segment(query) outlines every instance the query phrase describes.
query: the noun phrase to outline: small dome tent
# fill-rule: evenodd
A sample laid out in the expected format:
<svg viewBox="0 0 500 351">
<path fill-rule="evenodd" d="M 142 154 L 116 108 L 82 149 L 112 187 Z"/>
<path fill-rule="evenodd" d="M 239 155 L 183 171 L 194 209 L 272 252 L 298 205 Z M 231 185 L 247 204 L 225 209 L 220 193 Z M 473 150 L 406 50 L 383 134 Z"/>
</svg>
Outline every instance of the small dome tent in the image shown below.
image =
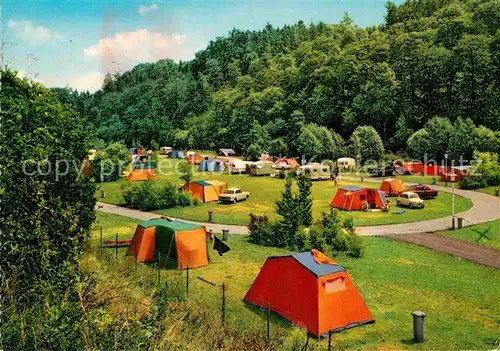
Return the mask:
<svg viewBox="0 0 500 351">
<path fill-rule="evenodd" d="M 330 206 L 349 211 L 352 210 L 362 210 L 364 202 L 367 202 L 370 208 L 384 208 L 386 201 L 385 192 L 378 190 L 365 188 L 353 185 L 350 185 L 339 188 L 330 203 Z"/>
<path fill-rule="evenodd" d="M 388 196 L 397 196 L 402 192 L 406 191 L 406 189 L 403 183 L 400 179 L 394 178 L 385 178 L 381 183 L 380 190 L 386 192 L 384 193 Z"/>
</svg>

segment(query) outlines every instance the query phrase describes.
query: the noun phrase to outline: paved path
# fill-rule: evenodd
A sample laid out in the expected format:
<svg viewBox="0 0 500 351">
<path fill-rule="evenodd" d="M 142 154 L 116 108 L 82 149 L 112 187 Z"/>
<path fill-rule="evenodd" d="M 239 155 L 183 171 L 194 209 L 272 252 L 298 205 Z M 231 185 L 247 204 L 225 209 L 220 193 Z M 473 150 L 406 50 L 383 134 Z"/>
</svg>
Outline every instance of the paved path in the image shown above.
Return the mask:
<svg viewBox="0 0 500 351">
<path fill-rule="evenodd" d="M 435 251 L 446 253 L 472 262 L 494 267 L 500 270 L 500 251 L 495 249 L 462 240 L 448 237 L 435 233 L 417 233 L 419 234 L 397 235 L 389 235 L 385 237 L 395 240 L 427 247 Z"/>
<path fill-rule="evenodd" d="M 450 229 L 452 224 L 451 216 L 441 218 L 408 223 L 371 226 L 358 226 L 356 229 L 359 235 L 368 236 L 379 236 L 420 233 L 438 231 Z M 471 199 L 473 202 L 473 207 L 468 211 L 457 214 L 458 217 L 464 218 L 464 226 L 467 226 L 493 220 L 500 218 L 500 198 L 485 194 L 468 190 L 455 189 L 455 194 Z M 142 220 L 161 217 L 162 216 L 154 213 L 135 210 L 124 207 L 98 202 L 95 209 L 103 212 L 117 214 Z M 247 226 L 235 225 L 217 224 L 202 222 L 183 220 L 187 222 L 204 225 L 215 232 L 220 232 L 224 229 L 229 229 L 231 234 L 248 234 L 248 230 Z M 452 187 L 432 186 L 440 191 L 452 193 Z M 370 183 L 380 183 L 381 178 L 365 178 L 364 181 Z M 360 177 L 352 177 L 344 176 L 343 179 L 348 180 L 359 181 Z M 415 183 L 404 183 L 407 185 L 411 185 Z"/>
</svg>

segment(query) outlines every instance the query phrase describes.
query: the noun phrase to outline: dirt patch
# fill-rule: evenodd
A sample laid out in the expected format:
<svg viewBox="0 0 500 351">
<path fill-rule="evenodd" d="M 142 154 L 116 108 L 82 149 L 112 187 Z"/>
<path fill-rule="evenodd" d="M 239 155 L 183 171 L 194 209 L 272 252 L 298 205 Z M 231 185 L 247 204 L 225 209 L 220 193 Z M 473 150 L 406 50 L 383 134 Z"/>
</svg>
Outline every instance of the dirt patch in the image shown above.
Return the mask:
<svg viewBox="0 0 500 351">
<path fill-rule="evenodd" d="M 384 235 L 384 237 L 399 241 L 413 244 L 429 248 L 435 251 L 449 254 L 469 261 L 475 263 L 486 265 L 500 269 L 500 251 L 495 249 L 472 243 L 462 240 L 452 238 L 435 233 L 417 233 L 415 234 L 393 235 Z"/>
</svg>

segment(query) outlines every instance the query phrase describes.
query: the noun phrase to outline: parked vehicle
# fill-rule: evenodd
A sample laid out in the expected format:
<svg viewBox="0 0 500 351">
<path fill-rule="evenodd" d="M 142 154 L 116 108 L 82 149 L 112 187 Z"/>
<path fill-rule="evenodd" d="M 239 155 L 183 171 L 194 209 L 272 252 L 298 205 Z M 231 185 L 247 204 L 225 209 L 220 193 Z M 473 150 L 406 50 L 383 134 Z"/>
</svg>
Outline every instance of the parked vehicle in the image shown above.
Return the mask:
<svg viewBox="0 0 500 351">
<path fill-rule="evenodd" d="M 242 174 L 247 172 L 247 167 L 246 167 L 248 162 L 236 159 L 232 159 L 234 160 L 229 160 L 227 163 L 227 167 L 228 171 L 232 174 Z"/>
<path fill-rule="evenodd" d="M 236 203 L 239 201 L 249 200 L 248 199 L 251 193 L 247 192 L 243 192 L 240 188 L 235 187 L 227 189 L 225 193 L 219 195 L 219 201 L 223 203 Z"/>
<path fill-rule="evenodd" d="M 310 164 L 299 167 L 297 171 L 297 175 L 302 175 L 302 174 L 306 177 L 312 180 L 326 180 L 330 179 L 331 176 L 330 167 L 326 165 L 322 165 L 318 163 L 319 164 Z"/>
<path fill-rule="evenodd" d="M 369 171 L 369 174 L 374 177 L 381 177 L 390 176 L 394 176 L 396 173 L 393 167 L 394 166 L 385 166 L 383 167 L 379 167 Z"/>
<path fill-rule="evenodd" d="M 258 161 L 251 163 L 247 164 L 247 169 L 248 173 L 252 176 L 262 176 L 271 175 L 276 173 L 276 167 L 274 163 L 269 161 Z"/>
<path fill-rule="evenodd" d="M 417 184 L 419 185 L 413 185 L 409 187 L 410 191 L 415 193 L 418 194 L 421 199 L 430 199 L 435 198 L 438 194 L 438 190 L 434 189 L 427 185 L 421 184 Z"/>
<path fill-rule="evenodd" d="M 160 147 L 159 152 L 160 155 L 169 155 L 172 151 L 172 147 L 162 146 L 164 147 Z"/>
<path fill-rule="evenodd" d="M 337 164 L 339 171 L 340 172 L 351 172 L 355 171 L 356 165 L 356 161 L 354 158 L 342 157 L 344 158 L 340 158 L 337 160 Z"/>
<path fill-rule="evenodd" d="M 400 194 L 397 199 L 397 205 L 400 206 L 405 206 L 411 208 L 424 208 L 424 200 L 421 199 L 417 194 L 413 192 L 408 191 Z"/>
</svg>

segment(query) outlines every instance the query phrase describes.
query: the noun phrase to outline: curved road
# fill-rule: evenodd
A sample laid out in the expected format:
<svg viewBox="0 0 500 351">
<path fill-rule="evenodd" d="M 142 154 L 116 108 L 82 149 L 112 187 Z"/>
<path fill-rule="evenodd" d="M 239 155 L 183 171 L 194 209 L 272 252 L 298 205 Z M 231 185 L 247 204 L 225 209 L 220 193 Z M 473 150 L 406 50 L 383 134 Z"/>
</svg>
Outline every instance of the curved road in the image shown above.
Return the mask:
<svg viewBox="0 0 500 351">
<path fill-rule="evenodd" d="M 408 223 L 371 226 L 360 226 L 356 227 L 358 234 L 363 236 L 382 235 L 412 234 L 445 230 L 450 229 L 452 222 L 451 216 L 441 218 Z M 485 194 L 468 190 L 455 189 L 455 194 L 471 199 L 473 203 L 473 207 L 469 210 L 455 215 L 464 219 L 464 226 L 495 220 L 500 218 L 500 198 Z M 100 202 L 95 206 L 97 210 L 107 213 L 116 214 L 142 220 L 162 217 L 161 215 L 149 212 L 145 212 Z M 203 222 L 192 221 L 181 219 L 184 221 L 203 225 L 219 234 L 224 229 L 229 229 L 231 234 L 248 234 L 248 230 L 247 226 L 235 225 L 218 224 Z M 441 191 L 452 193 L 452 188 L 440 186 L 432 186 Z M 380 183 L 380 179 L 369 178 L 364 181 Z M 342 179 L 360 181 L 358 177 L 348 177 L 346 176 Z M 416 183 L 404 183 L 408 186 Z"/>
</svg>

